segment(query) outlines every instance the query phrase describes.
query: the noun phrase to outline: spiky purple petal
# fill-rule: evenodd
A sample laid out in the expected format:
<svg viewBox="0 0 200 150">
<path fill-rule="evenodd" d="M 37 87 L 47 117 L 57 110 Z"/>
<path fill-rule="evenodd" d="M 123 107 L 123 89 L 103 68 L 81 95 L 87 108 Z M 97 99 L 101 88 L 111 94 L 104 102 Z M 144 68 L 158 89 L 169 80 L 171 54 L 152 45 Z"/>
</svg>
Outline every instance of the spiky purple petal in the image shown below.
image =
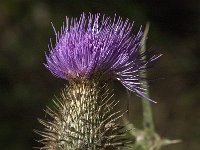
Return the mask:
<svg viewBox="0 0 200 150">
<path fill-rule="evenodd" d="M 51 72 L 55 76 L 68 80 L 80 77 L 84 79 L 89 78 L 95 76 L 117 79 L 128 89 L 134 92 L 143 97 L 147 97 L 144 94 L 144 89 L 141 88 L 141 84 L 139 74 L 140 70 L 145 68 L 146 64 L 156 59 L 159 56 L 154 56 L 147 60 L 143 60 L 141 55 L 139 49 L 141 43 L 142 33 L 141 28 L 138 32 L 134 37 L 131 34 L 133 26 L 133 23 L 127 19 L 123 22 L 122 18 L 115 15 L 114 19 L 109 18 L 104 15 L 102 16 L 99 14 L 92 14 L 86 15 L 83 13 L 79 19 L 75 18 L 70 19 L 66 16 L 66 26 L 61 26 L 61 32 L 55 32 L 56 36 L 56 43 L 53 47 L 51 42 L 49 47 L 50 53 L 46 55 L 47 62 L 45 65 Z M 150 100 L 149 98 L 146 99 Z"/>
</svg>

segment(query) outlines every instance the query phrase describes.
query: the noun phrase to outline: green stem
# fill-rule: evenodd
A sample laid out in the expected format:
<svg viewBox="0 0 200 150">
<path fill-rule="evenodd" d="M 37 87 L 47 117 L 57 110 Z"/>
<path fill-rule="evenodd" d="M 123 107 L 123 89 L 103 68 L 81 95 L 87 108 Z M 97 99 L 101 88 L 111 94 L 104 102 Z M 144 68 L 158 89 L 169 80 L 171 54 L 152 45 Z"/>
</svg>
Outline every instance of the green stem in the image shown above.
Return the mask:
<svg viewBox="0 0 200 150">
<path fill-rule="evenodd" d="M 151 102 L 150 102 L 143 98 L 142 100 L 143 114 L 143 126 L 145 130 L 149 130 L 152 134 L 154 131 L 154 125 L 152 111 L 151 106 Z M 147 36 L 149 29 L 149 23 L 147 23 L 145 29 L 143 36 L 142 43 L 141 41 L 141 46 L 140 50 L 141 54 L 145 52 L 146 50 L 146 42 Z M 142 80 L 144 81 L 140 81 L 142 82 L 142 86 L 146 89 L 145 94 L 148 98 L 149 96 L 148 84 L 146 80 Z M 146 70 L 145 70 L 141 72 L 141 77 L 145 79 L 147 77 Z M 146 59 L 146 55 L 145 56 L 144 54 L 143 59 Z"/>
<path fill-rule="evenodd" d="M 136 129 L 134 133 L 131 133 L 132 135 L 136 137 L 136 142 L 134 146 L 133 145 L 134 150 L 160 150 L 163 146 L 181 142 L 179 141 L 181 140 L 176 140 L 162 139 L 156 132 L 154 127 L 153 116 L 151 105 L 151 102 L 143 98 L 142 97 L 143 116 L 143 129 Z M 147 23 L 145 29 L 141 43 L 140 53 L 143 54 L 145 53 L 146 49 L 146 42 L 147 36 L 149 29 L 149 23 Z M 148 98 L 149 96 L 148 83 L 145 79 L 147 76 L 146 69 L 144 69 L 144 70 L 140 72 L 140 77 L 144 79 L 142 81 L 141 79 L 142 87 L 142 88 L 146 89 L 145 93 L 144 93 Z M 146 57 L 145 55 L 141 55 L 144 57 L 141 59 L 146 59 Z"/>
</svg>

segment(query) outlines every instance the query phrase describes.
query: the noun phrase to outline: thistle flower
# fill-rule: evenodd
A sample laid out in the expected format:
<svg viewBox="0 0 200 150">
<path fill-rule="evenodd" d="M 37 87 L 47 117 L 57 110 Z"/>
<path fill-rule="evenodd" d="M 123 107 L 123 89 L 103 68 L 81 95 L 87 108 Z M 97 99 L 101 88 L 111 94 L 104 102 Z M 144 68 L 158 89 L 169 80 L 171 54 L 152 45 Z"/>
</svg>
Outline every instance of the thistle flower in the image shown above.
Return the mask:
<svg viewBox="0 0 200 150">
<path fill-rule="evenodd" d="M 139 73 L 144 69 L 148 63 L 159 57 L 160 56 L 154 56 L 148 59 L 143 59 L 144 54 L 140 54 L 139 49 L 141 45 L 142 32 L 141 28 L 135 36 L 131 36 L 133 25 L 127 18 L 124 22 L 121 17 L 116 16 L 112 19 L 104 15 L 96 14 L 95 15 L 89 14 L 88 16 L 83 13 L 79 19 L 76 18 L 72 19 L 66 18 L 66 26 L 63 25 L 60 32 L 55 31 L 56 37 L 56 43 L 54 47 L 51 42 L 49 48 L 50 52 L 46 56 L 47 61 L 45 65 L 51 72 L 55 76 L 69 81 L 69 83 L 60 95 L 62 96 L 54 101 L 55 109 L 47 108 L 46 113 L 50 116 L 50 120 L 39 120 L 45 127 L 45 131 L 36 131 L 44 137 L 41 141 L 45 146 L 40 149 L 53 150 L 92 150 L 121 149 L 128 145 L 131 141 L 125 138 L 127 132 L 122 125 L 118 124 L 116 121 L 124 115 L 121 111 L 114 112 L 113 108 L 117 105 L 117 101 L 111 99 L 108 85 L 108 81 L 116 79 L 120 81 L 126 88 L 147 99 L 153 101 L 144 95 L 144 89 L 141 85 Z"/>
<path fill-rule="evenodd" d="M 46 55 L 47 62 L 45 65 L 51 72 L 51 73 L 57 77 L 69 80 L 76 78 L 80 78 L 86 79 L 93 78 L 97 78 L 100 80 L 109 80 L 116 79 L 122 83 L 127 89 L 151 101 L 153 101 L 144 95 L 144 91 L 145 89 L 141 87 L 139 72 L 145 68 L 148 63 L 158 58 L 160 56 L 153 56 L 147 60 L 142 59 L 142 56 L 139 51 L 141 44 L 142 33 L 141 28 L 135 36 L 131 36 L 132 29 L 134 24 L 127 19 L 124 22 L 121 17 L 116 16 L 112 19 L 104 15 L 102 16 L 99 14 L 89 14 L 88 16 L 83 13 L 79 19 L 75 18 L 70 19 L 66 16 L 66 26 L 63 25 L 60 32 L 55 31 L 56 37 L 56 43 L 54 47 L 51 42 L 49 47 L 50 53 Z"/>
</svg>

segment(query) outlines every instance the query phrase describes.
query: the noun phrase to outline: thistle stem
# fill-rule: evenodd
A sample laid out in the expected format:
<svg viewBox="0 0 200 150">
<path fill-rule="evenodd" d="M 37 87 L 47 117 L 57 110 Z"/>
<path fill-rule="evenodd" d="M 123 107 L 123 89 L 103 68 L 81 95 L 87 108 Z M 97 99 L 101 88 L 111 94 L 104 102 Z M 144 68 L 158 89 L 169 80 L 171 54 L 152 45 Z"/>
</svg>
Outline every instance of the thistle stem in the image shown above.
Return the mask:
<svg viewBox="0 0 200 150">
<path fill-rule="evenodd" d="M 152 111 L 150 102 L 143 98 L 142 99 L 143 115 L 143 126 L 145 130 L 149 130 L 152 134 L 154 131 L 154 125 Z M 147 36 L 149 29 L 149 23 L 147 23 L 145 29 L 141 43 L 142 47 L 141 45 L 140 52 L 143 53 L 146 51 L 146 42 Z M 145 94 L 148 98 L 149 96 L 148 84 L 146 80 L 142 80 L 144 81 L 140 81 L 142 82 L 142 86 L 146 89 Z M 147 77 L 146 70 L 145 70 L 141 72 L 141 77 L 145 79 Z M 144 54 L 143 59 L 146 59 L 146 55 L 145 56 Z"/>
</svg>

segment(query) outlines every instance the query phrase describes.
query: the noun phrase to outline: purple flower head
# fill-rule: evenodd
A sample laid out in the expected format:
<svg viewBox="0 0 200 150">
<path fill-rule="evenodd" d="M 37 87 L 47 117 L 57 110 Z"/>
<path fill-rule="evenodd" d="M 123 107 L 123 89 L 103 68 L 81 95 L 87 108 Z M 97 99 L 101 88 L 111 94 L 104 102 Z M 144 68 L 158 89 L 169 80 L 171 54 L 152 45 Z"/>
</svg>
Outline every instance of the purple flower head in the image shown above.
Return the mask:
<svg viewBox="0 0 200 150">
<path fill-rule="evenodd" d="M 53 47 L 51 42 L 49 47 L 50 53 L 46 54 L 46 58 L 47 62 L 45 65 L 51 72 L 55 76 L 68 80 L 81 77 L 82 79 L 98 76 L 98 78 L 111 78 L 119 80 L 126 88 L 149 100 L 149 98 L 145 97 L 144 92 L 145 89 L 142 89 L 139 74 L 140 71 L 145 68 L 146 64 L 158 58 L 158 56 L 154 56 L 147 60 L 143 60 L 139 50 L 141 43 L 142 33 L 141 29 L 135 36 L 131 36 L 133 25 L 134 24 L 127 19 L 124 22 L 121 17 L 116 16 L 112 19 L 104 15 L 102 16 L 99 14 L 92 14 L 86 15 L 83 13 L 79 19 L 75 18 L 70 19 L 66 16 L 66 26 L 62 26 L 60 32 L 55 31 L 56 37 L 56 43 Z"/>
</svg>

